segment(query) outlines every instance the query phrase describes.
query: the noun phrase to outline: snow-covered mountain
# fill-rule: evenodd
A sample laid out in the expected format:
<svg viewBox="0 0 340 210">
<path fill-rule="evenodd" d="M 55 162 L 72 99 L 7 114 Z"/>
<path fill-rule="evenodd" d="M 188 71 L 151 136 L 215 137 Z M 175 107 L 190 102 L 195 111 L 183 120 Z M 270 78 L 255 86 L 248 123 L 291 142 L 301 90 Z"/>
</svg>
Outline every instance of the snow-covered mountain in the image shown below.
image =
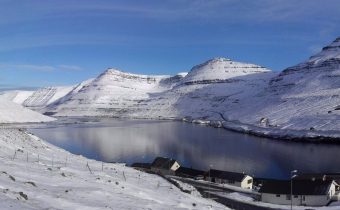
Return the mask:
<svg viewBox="0 0 340 210">
<path fill-rule="evenodd" d="M 59 100 L 66 97 L 70 94 L 73 94 L 77 92 L 85 85 L 94 79 L 90 79 L 79 84 L 71 86 L 44 87 L 38 89 L 34 91 L 20 91 L 22 90 L 5 91 L 0 93 L 0 97 L 17 103 L 34 110 L 40 111 L 44 108 L 50 104 L 54 103 Z"/>
<path fill-rule="evenodd" d="M 238 106 L 226 110 L 225 115 L 231 119 L 255 125 L 262 125 L 268 127 L 274 127 L 282 129 L 322 131 L 340 131 L 340 37 L 328 46 L 323 48 L 321 52 L 313 56 L 308 60 L 297 65 L 286 69 L 276 76 L 271 79 L 268 87 L 261 93 L 262 97 L 256 98 L 249 98 Z M 265 119 L 265 123 L 260 123 L 261 119 Z"/>
<path fill-rule="evenodd" d="M 51 114 L 69 116 L 123 116 L 135 112 L 142 102 L 150 98 L 157 94 L 170 89 L 180 81 L 182 77 L 182 74 L 172 77 L 168 76 L 153 76 L 133 74 L 124 72 L 112 68 L 107 70 L 95 79 L 84 86 L 76 93 L 69 94 L 67 99 L 63 98 L 62 103 L 58 101 L 52 104 L 47 107 L 47 112 Z"/>
<path fill-rule="evenodd" d="M 28 109 L 23 107 L 22 106 L 11 101 L 7 100 L 3 98 L 0 98 L 0 123 L 13 123 L 34 122 L 43 122 L 52 121 L 56 119 L 46 116 L 45 116 L 37 112 Z"/>
<path fill-rule="evenodd" d="M 49 93 L 53 90 L 44 90 L 45 94 L 31 93 L 21 93 L 15 97 L 8 95 L 13 100 L 18 102 L 22 101 L 25 106 L 29 105 L 31 101 L 42 106 L 41 112 L 59 116 L 104 116 L 146 118 L 166 118 L 210 120 L 219 120 L 244 126 L 252 126 L 251 130 L 264 129 L 269 133 L 274 130 L 317 132 L 337 132 L 340 128 L 340 37 L 324 49 L 306 61 L 286 69 L 280 73 L 276 73 L 258 65 L 236 62 L 226 58 L 216 58 L 193 67 L 188 74 L 184 73 L 172 77 L 168 76 L 150 76 L 127 73 L 114 69 L 109 69 L 100 75 L 96 79 L 87 81 L 79 85 L 56 100 Z M 46 100 L 34 99 L 36 95 L 43 95 Z M 24 96 L 30 96 L 24 101 Z"/>
<path fill-rule="evenodd" d="M 149 100 L 144 102 L 144 107 L 140 108 L 140 112 L 132 113 L 132 116 L 136 117 L 169 118 L 179 118 L 186 117 L 204 119 L 213 119 L 224 120 L 221 116 L 225 109 L 232 104 L 238 104 L 242 98 L 252 97 L 268 85 L 268 81 L 276 74 L 263 67 L 251 64 L 237 62 L 224 58 L 216 58 L 203 63 L 192 68 L 190 72 L 173 88 L 155 96 Z"/>
</svg>

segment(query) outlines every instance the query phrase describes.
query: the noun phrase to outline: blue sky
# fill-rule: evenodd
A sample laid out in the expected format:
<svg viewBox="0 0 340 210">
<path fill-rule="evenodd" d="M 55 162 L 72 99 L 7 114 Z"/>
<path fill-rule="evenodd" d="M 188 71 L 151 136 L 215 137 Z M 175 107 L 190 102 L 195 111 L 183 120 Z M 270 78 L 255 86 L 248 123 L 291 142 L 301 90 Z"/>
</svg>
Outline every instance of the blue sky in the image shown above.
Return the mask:
<svg viewBox="0 0 340 210">
<path fill-rule="evenodd" d="M 128 72 L 148 74 L 174 74 L 178 72 L 189 71 L 192 66 L 214 57 L 227 57 L 237 61 L 251 62 L 278 71 L 302 61 L 318 51 L 323 47 L 340 36 L 340 1 L 336 0 L 189 0 L 130 0 L 111 1 L 99 0 L 24 0 L 18 1 L 0 0 L 0 88 L 15 87 L 30 87 L 73 84 L 98 75 L 109 67 L 115 67 Z"/>
</svg>

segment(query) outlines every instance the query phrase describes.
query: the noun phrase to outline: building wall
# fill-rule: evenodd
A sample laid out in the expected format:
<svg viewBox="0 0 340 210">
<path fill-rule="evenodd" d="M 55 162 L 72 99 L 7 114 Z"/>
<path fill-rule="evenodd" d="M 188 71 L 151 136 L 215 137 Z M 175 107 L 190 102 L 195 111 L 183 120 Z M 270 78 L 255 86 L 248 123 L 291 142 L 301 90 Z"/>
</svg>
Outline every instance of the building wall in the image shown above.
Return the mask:
<svg viewBox="0 0 340 210">
<path fill-rule="evenodd" d="M 155 173 L 165 175 L 175 175 L 175 172 L 171 170 L 161 169 L 152 167 L 151 170 L 152 171 Z"/>
<path fill-rule="evenodd" d="M 178 162 L 176 161 L 171 168 L 172 171 L 176 171 L 179 167 L 180 169 L 180 166 Z"/>
<path fill-rule="evenodd" d="M 327 195 L 306 195 L 304 201 L 302 195 L 299 195 L 296 199 L 293 195 L 293 205 L 298 205 L 317 206 L 323 206 L 327 205 L 330 200 L 329 200 Z M 268 203 L 278 204 L 285 205 L 290 205 L 292 201 L 288 200 L 287 199 L 287 195 L 283 194 L 280 195 L 280 197 L 276 197 L 276 196 L 277 195 L 273 194 L 262 193 L 261 197 L 261 201 Z"/>
<path fill-rule="evenodd" d="M 249 176 L 246 176 L 242 182 L 238 182 L 236 181 L 223 179 L 211 177 L 206 177 L 206 179 L 205 180 L 221 184 L 226 184 L 234 186 L 239 187 L 246 189 L 252 189 L 253 183 L 253 178 Z M 251 183 L 248 183 L 248 180 L 251 180 Z"/>
<path fill-rule="evenodd" d="M 253 183 L 253 178 L 249 176 L 246 176 L 242 182 L 241 183 L 241 188 L 248 189 L 252 189 Z"/>
</svg>

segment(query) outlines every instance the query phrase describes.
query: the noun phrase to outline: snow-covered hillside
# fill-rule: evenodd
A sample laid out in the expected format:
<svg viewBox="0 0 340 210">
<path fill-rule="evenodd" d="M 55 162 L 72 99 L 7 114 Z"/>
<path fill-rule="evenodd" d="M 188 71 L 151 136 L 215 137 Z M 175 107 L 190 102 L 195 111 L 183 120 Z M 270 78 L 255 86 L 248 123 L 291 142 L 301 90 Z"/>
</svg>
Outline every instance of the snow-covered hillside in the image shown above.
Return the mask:
<svg viewBox="0 0 340 210">
<path fill-rule="evenodd" d="M 23 107 L 22 106 L 11 101 L 7 100 L 3 98 L 0 98 L 0 122 L 1 124 L 6 123 L 13 123 L 34 122 L 43 122 L 52 121 L 56 119 L 46 116 L 45 116 L 37 112 L 28 109 Z"/>
<path fill-rule="evenodd" d="M 58 102 L 47 107 L 47 112 L 51 113 L 55 113 L 55 115 L 78 116 L 119 116 L 128 115 L 136 110 L 140 103 L 147 99 L 151 98 L 156 94 L 172 88 L 182 78 L 181 74 L 174 77 L 166 76 L 152 76 L 127 73 L 114 69 L 108 69 L 98 77 L 85 86 L 80 89 L 79 92 L 69 95 L 66 100 L 62 99 L 62 103 Z"/>
<path fill-rule="evenodd" d="M 34 91 L 22 91 L 18 90 L 10 91 L 5 91 L 0 93 L 0 97 L 10 100 L 16 103 L 35 110 L 41 111 L 47 106 L 60 100 L 60 99 L 65 100 L 68 96 L 76 93 L 83 87 L 94 79 L 89 79 L 79 84 L 72 86 L 45 87 L 38 89 Z"/>
<path fill-rule="evenodd" d="M 145 105 L 139 107 L 139 112 L 131 113 L 133 117 L 138 117 L 142 116 L 148 118 L 150 117 L 155 118 L 179 118 L 186 117 L 202 119 L 211 119 L 224 120 L 221 116 L 225 109 L 232 104 L 239 104 L 241 99 L 251 97 L 257 94 L 267 86 L 269 80 L 276 74 L 265 68 L 251 64 L 237 62 L 224 58 L 216 58 L 196 66 L 182 79 L 178 85 L 171 89 L 155 96 L 141 104 Z"/>
<path fill-rule="evenodd" d="M 11 209 L 68 209 L 72 210 L 95 209 L 196 209 L 229 209 L 211 200 L 205 199 L 199 196 L 184 193 L 161 177 L 137 171 L 122 164 L 104 163 L 87 159 L 81 156 L 74 155 L 47 143 L 37 137 L 22 130 L 7 128 L 0 128 L 0 209 L 4 210 Z"/>
<path fill-rule="evenodd" d="M 26 99 L 28 99 L 35 91 L 16 90 L 15 90 L 11 91 L 0 92 L 0 97 L 14 102 L 22 105 Z"/>
<path fill-rule="evenodd" d="M 228 107 L 224 115 L 230 119 L 237 120 L 246 123 L 272 128 L 299 130 L 324 131 L 340 131 L 340 39 L 338 38 L 319 53 L 313 56 L 308 60 L 295 66 L 288 68 L 275 77 L 271 79 L 268 88 L 261 92 L 261 97 L 248 98 L 237 106 Z M 260 120 L 266 118 L 265 123 L 260 123 Z"/>
<path fill-rule="evenodd" d="M 217 58 L 209 60 L 206 62 L 193 67 L 186 77 L 182 81 L 182 83 L 187 84 L 207 84 L 228 82 L 228 80 L 238 79 L 240 77 L 258 73 L 270 72 L 270 70 L 260 66 L 252 64 L 237 62 L 231 60 L 226 58 Z"/>
</svg>

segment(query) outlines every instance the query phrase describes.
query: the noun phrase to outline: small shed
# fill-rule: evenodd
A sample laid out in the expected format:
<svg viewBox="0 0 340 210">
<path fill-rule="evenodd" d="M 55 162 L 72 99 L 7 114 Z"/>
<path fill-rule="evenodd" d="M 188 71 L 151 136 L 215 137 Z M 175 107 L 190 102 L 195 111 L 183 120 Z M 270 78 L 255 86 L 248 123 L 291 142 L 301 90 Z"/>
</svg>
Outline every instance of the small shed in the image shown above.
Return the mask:
<svg viewBox="0 0 340 210">
<path fill-rule="evenodd" d="M 234 186 L 240 187 L 246 189 L 252 189 L 253 183 L 253 178 L 250 176 L 244 173 L 240 173 L 234 172 L 224 171 L 212 169 L 211 168 L 208 172 L 208 174 L 206 176 L 206 180 L 209 181 L 217 183 L 233 185 Z"/>
<path fill-rule="evenodd" d="M 292 201 L 293 205 L 306 206 L 324 206 L 330 203 L 336 191 L 336 187 L 339 185 L 335 181 L 331 180 L 323 180 L 319 179 L 313 180 L 309 179 L 305 180 L 300 179 L 298 180 L 293 180 L 292 197 L 291 199 L 291 180 L 267 180 L 263 182 L 261 187 L 259 191 L 261 194 L 261 200 L 264 202 L 285 205 L 290 205 Z"/>
<path fill-rule="evenodd" d="M 154 171 L 152 172 L 164 175 L 175 175 L 175 171 L 180 167 L 179 163 L 174 159 L 162 157 L 157 157 L 153 162 L 151 165 L 151 171 Z"/>
</svg>

